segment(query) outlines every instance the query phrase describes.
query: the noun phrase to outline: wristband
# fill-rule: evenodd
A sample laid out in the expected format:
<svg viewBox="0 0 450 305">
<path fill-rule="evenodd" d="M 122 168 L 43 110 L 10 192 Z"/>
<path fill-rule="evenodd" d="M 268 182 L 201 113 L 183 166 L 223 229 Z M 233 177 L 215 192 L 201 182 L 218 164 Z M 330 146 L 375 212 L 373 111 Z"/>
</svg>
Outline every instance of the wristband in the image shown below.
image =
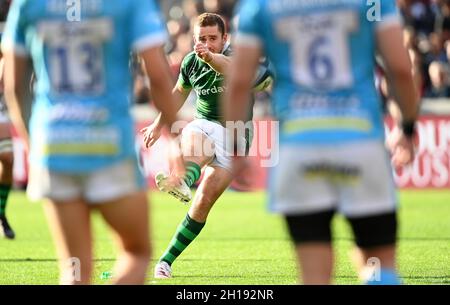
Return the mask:
<svg viewBox="0 0 450 305">
<path fill-rule="evenodd" d="M 405 121 L 404 123 L 403 121 L 401 127 L 404 135 L 409 138 L 413 137 L 415 133 L 416 127 L 415 129 L 416 125 L 415 121 Z"/>
</svg>

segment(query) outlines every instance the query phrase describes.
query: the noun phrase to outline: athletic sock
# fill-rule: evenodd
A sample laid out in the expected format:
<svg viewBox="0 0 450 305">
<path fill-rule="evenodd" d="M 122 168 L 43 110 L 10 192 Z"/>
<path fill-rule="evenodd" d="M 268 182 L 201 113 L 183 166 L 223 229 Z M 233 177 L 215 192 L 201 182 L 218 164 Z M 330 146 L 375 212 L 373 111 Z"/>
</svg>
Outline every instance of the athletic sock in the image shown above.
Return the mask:
<svg viewBox="0 0 450 305">
<path fill-rule="evenodd" d="M 11 185 L 0 184 L 0 216 L 4 216 L 5 214 L 7 202 L 10 190 L 11 190 Z"/>
<path fill-rule="evenodd" d="M 191 217 L 187 214 L 185 219 L 181 222 L 176 231 L 168 247 L 165 252 L 160 259 L 160 261 L 165 261 L 171 266 L 173 262 L 186 248 L 198 235 L 201 231 L 205 224 L 206 223 L 200 223 L 190 218 Z"/>
<path fill-rule="evenodd" d="M 186 162 L 185 166 L 186 172 L 184 177 L 183 178 L 183 179 L 189 187 L 193 187 L 192 186 L 200 177 L 201 171 L 201 167 L 197 164 L 193 162 Z"/>
</svg>

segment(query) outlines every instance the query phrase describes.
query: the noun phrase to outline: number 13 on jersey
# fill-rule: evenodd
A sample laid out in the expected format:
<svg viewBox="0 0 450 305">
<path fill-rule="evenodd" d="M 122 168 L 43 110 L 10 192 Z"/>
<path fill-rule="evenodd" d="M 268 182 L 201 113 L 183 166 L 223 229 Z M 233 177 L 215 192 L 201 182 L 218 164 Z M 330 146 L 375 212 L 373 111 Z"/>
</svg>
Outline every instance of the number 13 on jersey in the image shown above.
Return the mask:
<svg viewBox="0 0 450 305">
<path fill-rule="evenodd" d="M 68 24 L 64 22 L 48 22 L 41 24 L 39 28 L 47 50 L 46 57 L 49 62 L 49 76 L 52 86 L 53 92 L 57 94 L 62 94 L 67 93 L 72 94 L 85 95 L 102 94 L 104 89 L 103 43 L 111 37 L 112 31 L 110 24 L 107 20 L 92 20 L 92 21 Z"/>
</svg>

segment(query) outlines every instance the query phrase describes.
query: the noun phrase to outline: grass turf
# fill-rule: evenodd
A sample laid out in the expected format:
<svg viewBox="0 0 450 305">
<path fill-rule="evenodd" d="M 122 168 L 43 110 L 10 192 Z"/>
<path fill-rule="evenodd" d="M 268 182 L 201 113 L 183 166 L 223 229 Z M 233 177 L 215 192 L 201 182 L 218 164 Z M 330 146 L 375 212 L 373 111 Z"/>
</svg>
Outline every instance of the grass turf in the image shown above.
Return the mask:
<svg viewBox="0 0 450 305">
<path fill-rule="evenodd" d="M 189 246 L 173 265 L 174 278 L 167 280 L 156 280 L 152 279 L 153 267 L 159 255 L 163 253 L 177 226 L 184 217 L 188 207 L 163 194 L 154 191 L 151 195 L 152 206 L 153 258 L 149 271 L 147 284 L 253 284 L 294 284 L 296 280 L 296 271 L 292 248 L 280 216 L 265 213 L 265 193 L 244 193 L 226 192 L 218 201 L 212 211 L 204 229 L 197 239 Z M 400 193 L 401 204 L 400 208 L 399 259 L 400 273 L 405 284 L 450 284 L 450 191 L 404 191 Z M 58 273 L 54 248 L 40 204 L 30 204 L 22 192 L 12 192 L 8 208 L 8 217 L 17 235 L 16 241 L 0 239 L 0 284 L 58 284 Z M 352 247 L 352 237 L 348 226 L 342 218 L 336 217 L 334 221 L 334 247 L 336 251 L 335 284 L 357 284 L 358 280 L 348 254 Z M 93 279 L 95 284 L 104 284 L 108 281 L 101 278 L 102 272 L 111 271 L 115 256 L 115 251 L 108 230 L 98 215 L 94 215 L 95 253 L 95 268 Z"/>
</svg>

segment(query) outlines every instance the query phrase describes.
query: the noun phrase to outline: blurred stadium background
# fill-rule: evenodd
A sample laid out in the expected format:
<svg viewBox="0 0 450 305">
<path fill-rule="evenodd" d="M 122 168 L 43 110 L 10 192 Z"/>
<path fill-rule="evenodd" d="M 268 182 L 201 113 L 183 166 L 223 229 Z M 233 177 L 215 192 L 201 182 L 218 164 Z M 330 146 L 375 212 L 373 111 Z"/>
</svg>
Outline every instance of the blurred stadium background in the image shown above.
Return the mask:
<svg viewBox="0 0 450 305">
<path fill-rule="evenodd" d="M 419 144 L 417 160 L 412 167 L 396 173 L 395 178 L 400 189 L 400 215 L 399 260 L 400 274 L 406 284 L 450 284 L 450 42 L 450 0 L 397 0 L 405 22 L 405 41 L 409 50 L 423 98 L 422 115 L 419 125 Z M 256 150 L 251 158 L 253 169 L 234 181 L 231 188 L 219 200 L 201 237 L 186 250 L 177 262 L 175 278 L 160 283 L 149 277 L 148 284 L 294 284 L 296 279 L 293 253 L 284 227 L 280 218 L 265 211 L 265 185 L 266 169 L 259 167 L 261 159 L 267 158 L 263 151 Z M 26 158 L 20 139 L 15 138 L 15 176 L 17 189 L 11 195 L 8 211 L 11 224 L 16 228 L 17 238 L 13 241 L 0 239 L 0 284 L 56 284 L 58 279 L 56 257 L 40 204 L 29 204 L 22 190 L 26 184 L 27 176 Z M 175 79 L 183 56 L 192 50 L 192 20 L 200 13 L 207 11 L 222 14 L 232 31 L 232 13 L 236 0 L 165 0 L 159 2 L 167 20 L 167 27 L 171 37 L 167 50 Z M 154 259 L 160 255 L 187 208 L 166 195 L 151 190 L 154 247 Z M 336 230 L 334 238 L 337 254 L 336 284 L 355 284 L 359 281 L 348 257 L 352 240 L 349 229 L 344 221 L 339 218 L 333 223 Z M 137 63 L 133 63 L 135 80 L 133 113 L 136 119 L 136 130 L 148 123 L 156 116 L 149 97 L 150 88 Z M 95 283 L 106 284 L 106 277 L 101 273 L 110 272 L 115 254 L 105 226 L 95 217 L 96 258 Z M 164 138 L 149 150 L 142 149 L 139 136 L 135 146 L 141 152 L 143 168 L 152 188 L 153 174 L 167 168 Z M 270 92 L 257 94 L 255 114 L 258 129 L 255 141 L 270 136 Z M 389 88 L 381 69 L 375 78 L 381 95 L 386 103 L 390 100 Z M 194 108 L 192 97 L 181 110 L 181 117 L 187 121 L 193 118 Z M 0 1 L 0 17 L 5 16 L 4 5 L 7 1 Z M 387 133 L 391 124 L 388 117 L 386 121 Z M 251 252 L 254 259 L 247 256 Z"/>
</svg>

